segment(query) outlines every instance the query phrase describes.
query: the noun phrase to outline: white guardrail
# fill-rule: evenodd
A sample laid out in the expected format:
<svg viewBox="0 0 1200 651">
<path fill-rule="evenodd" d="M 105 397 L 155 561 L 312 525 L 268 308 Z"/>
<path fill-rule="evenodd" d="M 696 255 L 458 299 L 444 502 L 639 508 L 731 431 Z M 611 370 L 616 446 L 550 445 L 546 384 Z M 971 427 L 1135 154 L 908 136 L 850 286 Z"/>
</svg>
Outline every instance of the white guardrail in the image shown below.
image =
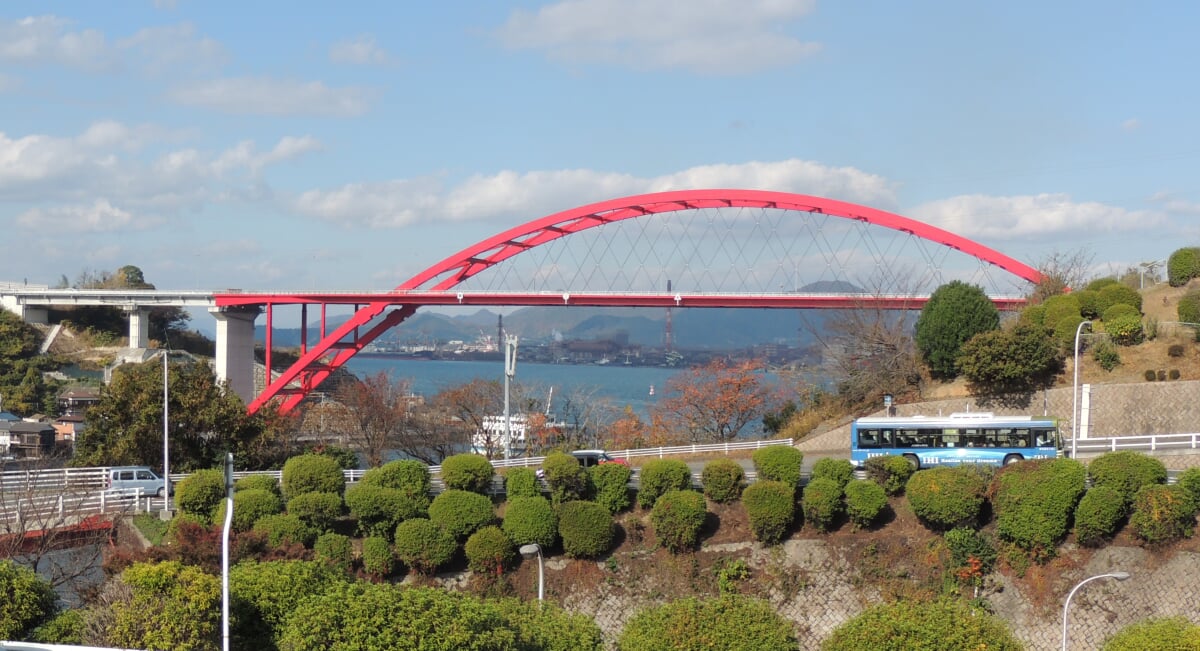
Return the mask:
<svg viewBox="0 0 1200 651">
<path fill-rule="evenodd" d="M 1163 452 L 1179 450 L 1200 450 L 1200 433 L 1144 435 L 1097 438 L 1079 438 L 1074 440 L 1074 448 L 1077 453 L 1100 453 L 1124 450 Z M 1066 438 L 1063 442 L 1064 451 L 1072 450 L 1072 439 Z"/>
<path fill-rule="evenodd" d="M 89 516 L 117 513 L 138 513 L 151 510 L 151 499 L 140 488 L 106 491 L 95 491 L 53 494 L 48 492 L 17 497 L 6 494 L 0 507 L 0 526 L 9 531 L 26 529 L 30 531 L 56 528 L 73 525 Z"/>
</svg>

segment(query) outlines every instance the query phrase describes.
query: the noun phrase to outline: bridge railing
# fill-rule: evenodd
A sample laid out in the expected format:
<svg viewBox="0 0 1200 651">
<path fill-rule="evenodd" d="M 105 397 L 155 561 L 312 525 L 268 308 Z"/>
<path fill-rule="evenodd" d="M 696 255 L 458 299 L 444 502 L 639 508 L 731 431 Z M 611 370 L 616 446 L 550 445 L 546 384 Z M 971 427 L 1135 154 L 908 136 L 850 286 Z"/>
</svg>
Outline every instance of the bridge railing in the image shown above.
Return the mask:
<svg viewBox="0 0 1200 651">
<path fill-rule="evenodd" d="M 54 491 L 69 488 L 85 489 L 90 488 L 103 489 L 105 485 L 105 477 L 108 469 L 103 467 L 91 467 L 89 468 L 35 469 L 0 472 L 0 494 L 9 495 L 16 493 L 32 494 L 43 491 Z"/>
<path fill-rule="evenodd" d="M 1152 452 L 1191 449 L 1200 450 L 1200 433 L 1184 433 L 1180 434 L 1145 435 L 1096 438 L 1079 438 L 1074 440 L 1074 448 L 1077 453 L 1101 453 L 1125 450 L 1148 451 Z M 1073 447 L 1071 438 L 1065 438 L 1063 444 L 1064 450 L 1069 450 Z"/>
<path fill-rule="evenodd" d="M 74 524 L 90 515 L 116 513 L 138 513 L 149 509 L 151 503 L 139 488 L 107 491 L 88 491 L 72 493 L 45 493 L 6 499 L 0 506 L 0 524 L 10 530 L 25 527 L 32 529 L 54 528 Z"/>
</svg>

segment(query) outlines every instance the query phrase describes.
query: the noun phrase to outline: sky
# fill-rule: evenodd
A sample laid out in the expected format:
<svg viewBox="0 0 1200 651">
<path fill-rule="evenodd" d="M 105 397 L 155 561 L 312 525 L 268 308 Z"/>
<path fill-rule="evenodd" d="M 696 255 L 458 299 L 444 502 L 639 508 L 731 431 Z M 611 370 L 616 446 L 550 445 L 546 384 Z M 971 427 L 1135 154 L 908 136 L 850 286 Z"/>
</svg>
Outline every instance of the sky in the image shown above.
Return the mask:
<svg viewBox="0 0 1200 651">
<path fill-rule="evenodd" d="M 7 1 L 0 13 L 0 280 L 44 284 L 133 263 L 161 289 L 388 289 L 471 243 L 538 217 L 592 202 L 653 191 L 696 188 L 750 188 L 814 194 L 888 210 L 944 228 L 1033 265 L 1057 252 L 1084 252 L 1102 273 L 1163 259 L 1180 246 L 1200 245 L 1200 123 L 1196 121 L 1199 3 L 1138 3 L 765 0 L 569 0 L 559 2 L 329 3 L 128 0 L 120 3 Z"/>
</svg>

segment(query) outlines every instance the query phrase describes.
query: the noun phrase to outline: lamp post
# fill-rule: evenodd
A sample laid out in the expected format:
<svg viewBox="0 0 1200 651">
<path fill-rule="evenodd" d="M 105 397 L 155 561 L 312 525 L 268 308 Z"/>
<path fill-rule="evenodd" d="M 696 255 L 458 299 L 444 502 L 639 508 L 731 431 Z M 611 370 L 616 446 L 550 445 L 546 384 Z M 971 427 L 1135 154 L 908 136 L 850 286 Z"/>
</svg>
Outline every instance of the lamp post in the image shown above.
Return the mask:
<svg viewBox="0 0 1200 651">
<path fill-rule="evenodd" d="M 1072 427 L 1071 458 L 1076 459 L 1076 441 L 1078 437 L 1078 389 L 1079 367 L 1079 342 L 1081 331 L 1084 325 L 1091 325 L 1092 321 L 1088 320 L 1084 320 L 1077 327 L 1074 342 L 1074 365 Z"/>
<path fill-rule="evenodd" d="M 1067 651 L 1068 637 L 1068 611 L 1071 599 L 1077 590 L 1089 582 L 1100 579 L 1111 578 L 1123 581 L 1129 578 L 1131 574 L 1121 571 L 1098 575 L 1087 578 L 1077 584 L 1070 592 L 1064 604 L 1063 613 L 1062 636 L 1062 651 Z"/>
<path fill-rule="evenodd" d="M 169 517 L 171 492 L 169 474 L 169 441 L 168 437 L 169 427 L 169 366 L 168 351 L 164 349 L 162 353 L 163 361 L 163 506 L 161 515 L 164 519 Z"/>
<path fill-rule="evenodd" d="M 523 545 L 518 549 L 523 558 L 528 559 L 537 558 L 538 562 L 538 599 L 541 603 L 544 599 L 544 569 L 542 551 L 540 545 L 535 543 Z"/>
<path fill-rule="evenodd" d="M 505 426 L 504 430 L 505 442 L 505 459 L 511 458 L 512 441 L 510 407 L 510 382 L 515 375 L 516 353 L 518 338 L 514 335 L 505 335 L 504 346 L 505 356 L 504 379 L 504 412 Z"/>
</svg>

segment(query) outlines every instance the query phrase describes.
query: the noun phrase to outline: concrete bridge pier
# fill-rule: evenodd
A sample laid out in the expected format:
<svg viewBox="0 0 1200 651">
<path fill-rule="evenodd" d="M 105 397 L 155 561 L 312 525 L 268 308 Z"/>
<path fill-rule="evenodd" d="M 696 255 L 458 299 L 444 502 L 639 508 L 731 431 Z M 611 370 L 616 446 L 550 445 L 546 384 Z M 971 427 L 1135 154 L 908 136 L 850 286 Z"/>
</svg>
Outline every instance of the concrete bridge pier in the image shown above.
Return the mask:
<svg viewBox="0 0 1200 651">
<path fill-rule="evenodd" d="M 129 348 L 149 348 L 149 309 L 133 306 L 123 308 L 128 316 L 129 330 Z"/>
<path fill-rule="evenodd" d="M 248 404 L 255 398 L 254 362 L 255 320 L 262 310 L 255 305 L 245 307 L 211 308 L 208 310 L 216 320 L 216 341 L 215 370 L 218 381 L 226 382 L 229 388 Z"/>
</svg>

